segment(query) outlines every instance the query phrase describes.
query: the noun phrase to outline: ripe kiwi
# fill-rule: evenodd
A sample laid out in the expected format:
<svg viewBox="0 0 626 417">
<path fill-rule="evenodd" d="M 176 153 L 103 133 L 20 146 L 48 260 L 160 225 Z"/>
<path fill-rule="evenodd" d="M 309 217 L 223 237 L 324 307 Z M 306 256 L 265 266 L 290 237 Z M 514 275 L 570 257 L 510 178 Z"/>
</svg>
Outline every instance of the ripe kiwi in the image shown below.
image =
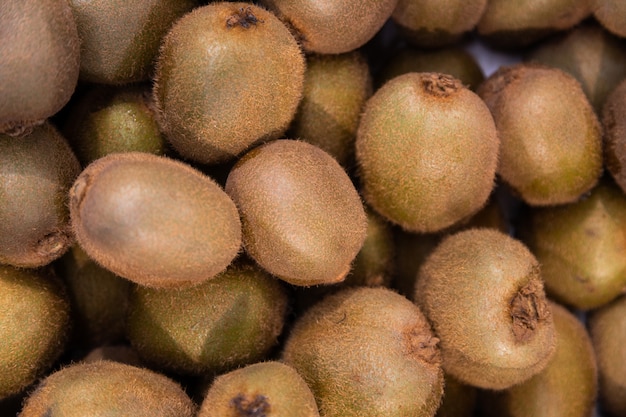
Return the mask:
<svg viewBox="0 0 626 417">
<path fill-rule="evenodd" d="M 95 161 L 82 171 L 70 191 L 70 208 L 71 224 L 77 240 L 89 257 L 116 274 L 142 285 L 161 287 L 174 287 L 197 284 L 214 276 L 225 269 L 238 253 L 241 243 L 241 224 L 236 206 L 220 186 L 209 177 L 181 161 L 146 153 L 130 152 L 110 154 Z"/>
<path fill-rule="evenodd" d="M 354 158 L 354 143 L 360 115 L 366 100 L 371 96 L 373 89 L 369 66 L 362 54 L 358 50 L 349 53 L 334 55 L 309 55 L 307 59 L 303 96 L 289 130 L 289 136 L 307 141 L 319 147 L 335 157 L 342 166 L 351 166 Z"/>
<path fill-rule="evenodd" d="M 298 43 L 283 23 L 272 13 L 256 5 L 242 2 L 214 2 L 195 9 L 177 21 L 165 38 L 158 58 L 153 92 L 159 113 L 159 123 L 169 141 L 182 157 L 202 163 L 218 163 L 233 159 L 257 142 L 278 137 L 286 130 L 295 113 L 303 91 L 305 61 Z"/>
<path fill-rule="evenodd" d="M 626 105 L 626 77 L 613 91 L 609 96 L 604 104 L 602 111 L 602 124 L 604 128 L 604 148 L 605 166 L 620 187 L 622 191 L 626 192 L 626 169 L 623 168 L 626 163 L 626 113 L 624 109 Z"/>
<path fill-rule="evenodd" d="M 414 299 L 432 325 L 435 333 L 440 340 L 443 369 L 461 382 L 482 388 L 493 389 L 506 389 L 529 378 L 544 369 L 555 352 L 555 332 L 551 314 L 547 306 L 539 264 L 528 248 L 519 241 L 495 229 L 475 227 L 446 236 L 428 257 L 419 270 Z"/>
<path fill-rule="evenodd" d="M 147 80 L 151 76 L 161 41 L 175 21 L 197 5 L 196 0 L 157 0 L 128 2 L 124 0 L 70 0 L 68 1 L 76 20 L 76 24 L 81 41 L 80 72 L 81 80 L 97 83 L 110 84 L 123 84 Z"/>
<path fill-rule="evenodd" d="M 623 38 L 626 38 L 626 3 L 620 0 L 593 0 L 594 7 L 593 14 L 595 18 L 605 29 L 614 34 Z"/>
<path fill-rule="evenodd" d="M 589 417 L 593 415 L 598 389 L 598 371 L 595 354 L 589 334 L 583 323 L 572 313 L 562 306 L 553 302 L 547 302 L 553 317 L 557 340 L 555 354 L 544 370 L 524 382 L 503 391 L 486 392 L 480 399 L 486 403 L 484 409 L 489 412 L 484 416 L 503 417 Z"/>
<path fill-rule="evenodd" d="M 284 139 L 270 142 L 251 150 L 236 163 L 228 176 L 225 189 L 238 206 L 242 220 L 243 244 L 247 253 L 265 269 L 274 275 L 292 284 L 305 286 L 340 282 L 344 280 L 366 237 L 367 225 L 366 215 L 359 195 L 347 174 L 334 158 L 320 148 L 303 141 Z"/>
<path fill-rule="evenodd" d="M 68 209 L 68 190 L 80 171 L 80 164 L 67 142 L 51 124 L 47 122 L 34 128 L 30 134 L 20 138 L 16 138 L 0 134 L 0 217 L 0 263 L 23 267 L 37 267 L 48 264 L 63 255 L 73 242 Z"/>
<path fill-rule="evenodd" d="M 366 104 L 357 132 L 356 155 L 364 200 L 379 214 L 408 231 L 424 233 L 438 231 L 451 226 L 473 215 L 485 205 L 493 188 L 498 158 L 499 141 L 494 121 L 485 103 L 458 80 L 446 74 L 434 73 L 407 73 L 392 79 L 375 92 Z"/>
<path fill-rule="evenodd" d="M 203 400 L 197 417 L 320 417 L 314 397 L 305 381 L 291 366 L 275 361 L 269 361 L 249 365 L 219 376 L 214 380 Z"/>
<path fill-rule="evenodd" d="M 59 416 L 68 417 L 118 415 L 142 417 L 192 417 L 196 415 L 197 408 L 178 383 L 167 377 L 151 370 L 110 361 L 99 361 L 88 363 L 73 363 L 47 376 L 28 397 L 19 417 L 54 417 Z"/>
<path fill-rule="evenodd" d="M 127 337 L 142 359 L 156 368 L 173 371 L 182 374 L 196 375 L 229 370 L 235 367 L 262 360 L 277 343 L 286 319 L 288 296 L 280 281 L 271 276 L 254 264 L 242 261 L 232 265 L 222 273 L 212 279 L 189 288 L 159 289 L 135 286 L 131 296 L 130 313 L 127 322 Z"/>
<path fill-rule="evenodd" d="M 347 0 L 332 2 L 318 2 L 307 0 L 294 1 L 290 0 L 262 0 L 259 2 L 271 10 L 282 20 L 288 24 L 295 33 L 304 50 L 309 53 L 328 54 L 339 54 L 353 51 L 367 43 L 380 30 L 391 15 L 396 5 L 399 0 Z"/>
<path fill-rule="evenodd" d="M 0 384 L 0 399 L 16 394 L 32 383 L 50 368 L 55 360 L 61 355 L 65 347 L 70 325 L 70 304 L 62 284 L 50 268 L 27 269 L 17 268 L 6 265 L 0 265 L 0 303 L 2 307 L 0 314 Z"/>
<path fill-rule="evenodd" d="M 22 0 L 20 1 L 3 1 L 0 16 L 0 55 L 3 61 L 0 70 L 0 134 L 20 135 L 29 132 L 31 128 L 58 112 L 68 102 L 76 87 L 79 73 L 80 42 L 73 14 L 66 0 Z"/>
<path fill-rule="evenodd" d="M 540 206 L 572 203 L 595 186 L 602 172 L 602 131 L 597 117 L 579 82 L 571 75 L 557 68 L 531 63 L 522 63 L 514 65 L 501 67 L 479 87 L 478 94 L 484 99 L 492 113 L 499 133 L 501 143 L 498 175 L 523 200 L 529 205 Z"/>
</svg>

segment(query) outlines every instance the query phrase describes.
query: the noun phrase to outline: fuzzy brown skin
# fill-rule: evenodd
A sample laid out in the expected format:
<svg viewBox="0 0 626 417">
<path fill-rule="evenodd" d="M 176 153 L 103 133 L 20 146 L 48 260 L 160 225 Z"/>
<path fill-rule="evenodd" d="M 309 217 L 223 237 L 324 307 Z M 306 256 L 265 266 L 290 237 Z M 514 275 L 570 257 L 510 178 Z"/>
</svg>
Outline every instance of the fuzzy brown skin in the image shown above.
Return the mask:
<svg viewBox="0 0 626 417">
<path fill-rule="evenodd" d="M 362 46 L 378 32 L 391 15 L 396 5 L 398 0 L 345 0 L 338 2 L 319 2 L 307 0 L 294 1 L 290 0 L 262 0 L 261 3 L 265 5 L 292 28 L 306 52 L 322 54 L 339 54 L 353 51 Z"/>
<path fill-rule="evenodd" d="M 161 41 L 176 20 L 197 6 L 197 0 L 152 0 L 129 2 L 122 0 L 68 0 L 73 12 L 81 41 L 80 78 L 86 81 L 105 84 L 124 84 L 148 80 L 152 74 Z"/>
<path fill-rule="evenodd" d="M 478 387 L 490 389 L 506 389 L 531 377 L 545 368 L 555 351 L 555 335 L 553 321 L 548 308 L 537 261 L 522 243 L 495 229 L 467 229 L 445 237 L 421 266 L 414 295 L 416 303 L 422 308 L 440 342 L 444 370 L 459 381 Z"/>
<path fill-rule="evenodd" d="M 563 306 L 549 301 L 557 337 L 556 351 L 552 359 L 543 371 L 524 382 L 504 391 L 487 393 L 481 400 L 486 402 L 485 409 L 489 411 L 486 415 L 490 417 L 590 417 L 594 415 L 594 407 L 597 399 L 598 381 L 598 370 L 594 351 L 589 334 L 583 323 Z"/>
<path fill-rule="evenodd" d="M 502 67 L 488 78 L 479 88 L 478 93 L 486 102 L 494 117 L 501 142 L 498 173 L 502 180 L 509 185 L 520 198 L 533 207 L 572 203 L 595 186 L 602 172 L 602 131 L 597 117 L 579 82 L 572 76 L 559 69 L 531 63 L 522 63 L 514 65 Z"/>
<path fill-rule="evenodd" d="M 48 370 L 64 350 L 70 326 L 70 304 L 62 285 L 50 270 L 45 268 L 35 269 L 19 269 L 3 264 L 0 268 L 0 303 L 3 307 L 0 316 L 0 386 L 0 399 L 16 394 L 34 382 Z"/>
<path fill-rule="evenodd" d="M 78 80 L 80 52 L 79 38 L 73 14 L 66 0 L 25 0 L 3 2 L 0 17 L 0 26 L 2 30 L 0 37 L 0 54 L 2 61 L 0 68 L 0 133 L 19 135 L 29 132 L 31 128 L 59 111 L 69 100 L 75 89 Z"/>
<path fill-rule="evenodd" d="M 320 284 L 330 284 L 343 281 L 350 270 L 352 262 L 361 248 L 366 237 L 367 220 L 361 199 L 349 177 L 335 159 L 319 148 L 303 141 L 283 139 L 271 142 L 250 151 L 240 159 L 230 172 L 225 187 L 226 191 L 236 203 L 241 214 L 243 234 L 243 244 L 247 253 L 269 272 L 292 284 L 306 286 Z"/>
<path fill-rule="evenodd" d="M 619 37 L 626 38 L 626 3 L 620 0 L 593 0 L 594 8 L 593 14 L 596 20 L 601 23 L 604 28 Z"/>
<path fill-rule="evenodd" d="M 620 295 L 626 287 L 626 260 L 623 255 L 626 244 L 626 196 L 619 187 L 607 180 L 602 182 L 592 190 L 589 196 L 583 200 L 563 206 L 531 209 L 524 217 L 524 221 L 520 228 L 520 238 L 527 244 L 542 266 L 542 274 L 548 295 L 562 303 L 580 310 L 591 310 L 606 304 Z"/>
<path fill-rule="evenodd" d="M 401 417 L 412 416 L 417 417 L 434 416 L 443 394 L 443 374 L 441 367 L 438 342 L 420 309 L 404 297 L 388 289 L 378 288 L 357 287 L 343 290 L 325 298 L 310 309 L 296 321 L 285 343 L 282 358 L 284 362 L 294 367 L 306 381 L 316 397 L 321 416 L 328 417 Z"/>
<path fill-rule="evenodd" d="M 78 242 L 88 255 L 101 265 L 118 275 L 142 285 L 161 287 L 177 287 L 196 284 L 208 279 L 223 271 L 238 254 L 241 243 L 241 225 L 235 204 L 215 181 L 183 162 L 146 153 L 131 152 L 108 155 L 97 160 L 84 169 L 70 190 L 70 213 L 72 227 Z"/>
<path fill-rule="evenodd" d="M 356 51 L 350 53 L 335 55 L 312 55 L 308 56 L 303 96 L 289 131 L 289 135 L 316 145 L 336 158 L 342 166 L 347 167 L 353 165 L 354 153 L 354 143 L 359 120 L 364 104 L 373 92 L 372 80 L 369 67 L 363 55 Z"/>
<path fill-rule="evenodd" d="M 173 146 L 183 157 L 203 163 L 217 163 L 232 160 L 256 142 L 277 137 L 285 131 L 295 113 L 303 91 L 305 61 L 298 44 L 285 25 L 273 14 L 257 6 L 247 3 L 216 2 L 196 9 L 179 20 L 166 36 L 158 59 L 154 89 L 154 96 L 160 114 L 159 121 L 162 129 Z"/>
<path fill-rule="evenodd" d="M 23 267 L 36 267 L 48 264 L 63 255 L 74 241 L 70 226 L 67 192 L 80 171 L 80 164 L 66 141 L 51 124 L 46 123 L 33 129 L 31 133 L 21 138 L 15 138 L 5 135 L 0 135 L 0 211 L 0 263 Z"/>
<path fill-rule="evenodd" d="M 47 376 L 27 398 L 19 417 L 66 417 L 120 415 L 142 417 L 192 417 L 196 415 L 196 407 L 178 383 L 167 377 L 151 370 L 110 361 L 99 361 L 90 363 L 78 363 L 69 365 Z"/>
<path fill-rule="evenodd" d="M 606 167 L 621 189 L 626 192 L 626 169 L 624 169 L 626 162 L 626 114 L 624 111 L 626 104 L 626 78 L 615 89 L 608 98 L 603 108 L 602 115 L 602 124 L 604 128 L 604 154 Z"/>
<path fill-rule="evenodd" d="M 458 41 L 462 36 L 475 28 L 487 7 L 487 0 L 431 0 L 427 1 L 399 0 L 392 16 L 393 21 L 398 25 L 403 35 L 408 41 L 417 46 L 431 48 L 436 48 L 452 44 Z"/>
<path fill-rule="evenodd" d="M 198 375 L 229 370 L 235 367 L 262 360 L 276 344 L 286 319 L 288 296 L 280 282 L 253 264 L 234 264 L 215 278 L 190 288 L 180 289 L 155 289 L 137 286 L 132 293 L 130 312 L 127 322 L 127 337 L 142 359 L 156 368 L 170 370 L 184 374 Z"/>
<path fill-rule="evenodd" d="M 198 417 L 320 417 L 314 396 L 305 382 L 295 369 L 283 363 L 275 361 L 269 361 L 249 365 L 219 376 L 215 379 L 202 402 Z"/>
<path fill-rule="evenodd" d="M 440 231 L 473 215 L 485 205 L 493 188 L 498 157 L 499 141 L 494 121 L 485 103 L 458 80 L 448 75 L 436 73 L 407 73 L 392 79 L 382 87 L 368 100 L 357 131 L 356 156 L 364 199 L 379 214 L 408 231 L 423 233 Z"/>
</svg>

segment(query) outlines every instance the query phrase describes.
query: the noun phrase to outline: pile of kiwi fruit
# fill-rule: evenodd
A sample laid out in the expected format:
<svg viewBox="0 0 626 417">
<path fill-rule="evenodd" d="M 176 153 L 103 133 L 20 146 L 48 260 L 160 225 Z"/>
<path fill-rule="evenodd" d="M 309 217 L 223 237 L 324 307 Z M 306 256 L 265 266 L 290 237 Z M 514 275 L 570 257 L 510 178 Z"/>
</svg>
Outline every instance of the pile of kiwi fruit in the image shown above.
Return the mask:
<svg viewBox="0 0 626 417">
<path fill-rule="evenodd" d="M 626 152 L 626 8 L 623 0 L 547 0 L 521 3 L 508 0 L 265 0 L 251 1 L 167 0 L 8 0 L 0 8 L 0 304 L 0 416 L 33 417 L 101 416 L 266 417 L 618 417 L 626 414 L 626 321 Z"/>
</svg>

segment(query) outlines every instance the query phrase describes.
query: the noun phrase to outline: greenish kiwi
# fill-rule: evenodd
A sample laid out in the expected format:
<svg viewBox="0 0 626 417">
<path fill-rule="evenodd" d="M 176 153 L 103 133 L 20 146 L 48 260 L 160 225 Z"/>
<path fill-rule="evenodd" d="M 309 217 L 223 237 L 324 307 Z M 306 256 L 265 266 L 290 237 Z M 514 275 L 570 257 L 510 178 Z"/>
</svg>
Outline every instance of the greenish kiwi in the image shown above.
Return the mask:
<svg viewBox="0 0 626 417">
<path fill-rule="evenodd" d="M 606 30 L 622 38 L 626 38 L 626 3 L 620 0 L 593 0 L 594 7 L 593 16 Z"/>
<path fill-rule="evenodd" d="M 458 79 L 439 73 L 407 73 L 394 78 L 378 89 L 367 102 L 357 131 L 356 156 L 363 196 L 366 202 L 383 217 L 409 231 L 422 233 L 437 232 L 464 220 L 475 214 L 486 204 L 494 185 L 500 143 L 492 115 L 481 98 L 462 84 Z"/>
<path fill-rule="evenodd" d="M 557 341 L 555 354 L 544 370 L 528 380 L 503 391 L 488 391 L 480 399 L 485 402 L 486 417 L 592 417 L 596 402 L 598 389 L 598 371 L 595 354 L 588 331 L 578 317 L 557 303 L 548 302 L 553 318 Z"/>
<path fill-rule="evenodd" d="M 266 6 L 288 25 L 295 34 L 305 51 L 309 53 L 326 54 L 339 54 L 353 51 L 367 43 L 380 30 L 391 15 L 396 5 L 398 0 L 346 0 L 334 2 L 324 2 L 320 3 L 303 0 L 296 1 L 290 0 L 262 0 L 260 3 Z"/>
<path fill-rule="evenodd" d="M 298 43 L 283 23 L 272 13 L 256 5 L 242 2 L 215 2 L 197 8 L 177 21 L 165 37 L 158 58 L 153 92 L 159 115 L 159 123 L 168 140 L 182 157 L 202 163 L 218 163 L 233 159 L 257 142 L 279 137 L 287 128 L 295 113 L 303 92 L 305 60 Z"/>
<path fill-rule="evenodd" d="M 3 2 L 0 17 L 0 55 L 3 61 L 0 70 L 0 134 L 20 135 L 30 132 L 31 128 L 55 114 L 65 106 L 76 88 L 79 72 L 80 41 L 73 14 L 66 0 L 25 0 Z"/>
<path fill-rule="evenodd" d="M 147 369 L 105 360 L 89 363 L 73 363 L 47 376 L 26 399 L 19 417 L 67 417 L 117 415 L 144 417 L 192 417 L 196 415 L 197 407 L 177 382 L 159 373 Z"/>
<path fill-rule="evenodd" d="M 366 237 L 367 221 L 364 208 L 358 193 L 346 172 L 333 157 L 316 146 L 303 141 L 284 139 L 267 143 L 248 152 L 235 164 L 227 179 L 225 190 L 236 203 L 242 219 L 243 243 L 246 252 L 265 269 L 274 275 L 292 284 L 305 286 L 336 283 L 344 280 Z"/>
<path fill-rule="evenodd" d="M 626 192 L 626 169 L 623 168 L 626 163 L 626 115 L 623 110 L 626 105 L 626 77 L 613 91 L 608 97 L 602 109 L 602 123 L 604 130 L 604 155 L 605 165 L 608 171 L 618 184 L 622 191 Z"/>
<path fill-rule="evenodd" d="M 359 51 L 335 55 L 308 55 L 303 96 L 288 133 L 290 137 L 301 139 L 320 147 L 336 158 L 343 167 L 353 166 L 354 152 L 354 143 L 360 115 L 366 100 L 371 96 L 373 89 L 369 66 L 364 57 Z"/>
<path fill-rule="evenodd" d="M 402 417 L 409 416 L 420 417 L 433 416 L 439 406 L 443 392 L 443 379 L 438 342 L 420 309 L 405 297 L 383 287 L 350 287 L 325 298 L 298 317 L 287 337 L 282 354 L 282 361 L 295 368 L 308 384 L 316 398 L 321 416 L 328 417 Z"/>
<path fill-rule="evenodd" d="M 498 230 L 487 228 L 474 228 L 465 230 L 446 236 L 433 251 L 419 269 L 414 298 L 432 325 L 435 333 L 440 340 L 443 369 L 461 382 L 481 388 L 494 389 L 505 389 L 522 382 L 543 370 L 555 352 L 555 332 L 552 316 L 547 305 L 539 264 L 536 259 L 523 243 Z"/>
<path fill-rule="evenodd" d="M 463 35 L 467 34 L 475 28 L 487 7 L 487 0 L 431 0 L 425 1 L 399 0 L 392 15 L 392 19 L 399 28 L 404 37 L 411 43 L 420 47 L 437 48 L 457 43 L 462 39 Z"/>
<path fill-rule="evenodd" d="M 320 417 L 314 397 L 305 381 L 291 366 L 275 361 L 268 361 L 249 365 L 218 376 L 211 385 L 202 403 L 197 417 L 210 417 L 214 416 L 227 417 Z"/>
<path fill-rule="evenodd" d="M 571 203 L 577 200 L 597 183 L 603 169 L 602 150 L 602 129 L 597 117 L 579 82 L 571 75 L 559 69 L 533 63 L 521 63 L 513 65 L 501 67 L 479 86 L 478 93 L 485 101 L 492 113 L 498 130 L 501 143 L 498 175 L 525 203 L 534 206 L 541 206 Z"/>
<path fill-rule="evenodd" d="M 132 84 L 119 87 L 115 87 L 99 85 L 90 86 L 86 92 L 68 105 L 68 114 L 62 130 L 83 166 L 87 165 L 97 159 L 111 153 L 118 152 L 145 152 L 160 155 L 166 154 L 166 143 L 160 131 L 153 108 L 153 104 L 149 86 Z"/>
<path fill-rule="evenodd" d="M 95 161 L 82 171 L 70 191 L 70 212 L 72 228 L 78 243 L 88 256 L 113 273 L 142 285 L 161 287 L 177 287 L 196 284 L 210 278 L 223 271 L 238 254 L 241 243 L 241 224 L 236 206 L 220 186 L 209 177 L 181 161 L 142 152 L 110 154 Z"/>
<path fill-rule="evenodd" d="M 36 267 L 48 264 L 63 255 L 73 242 L 68 207 L 68 191 L 80 171 L 80 164 L 64 137 L 60 135 L 54 126 L 47 122 L 34 128 L 29 135 L 18 138 L 0 134 L 0 224 L 0 263 L 23 267 Z"/>
<path fill-rule="evenodd" d="M 153 73 L 153 69 L 161 41 L 175 21 L 198 5 L 196 0 L 157 0 L 128 2 L 124 0 L 68 0 L 69 4 L 75 17 L 77 29 L 81 40 L 80 75 L 81 80 L 104 84 L 124 84 L 141 81 L 147 81 Z"/>
<path fill-rule="evenodd" d="M 63 286 L 50 268 L 26 269 L 0 265 L 0 303 L 3 307 L 0 316 L 0 386 L 0 400 L 18 393 L 33 383 L 47 371 L 64 351 L 71 324 L 70 311 L 70 304 Z"/>
<path fill-rule="evenodd" d="M 160 289 L 136 286 L 131 295 L 130 313 L 127 322 L 127 338 L 142 360 L 156 368 L 184 374 L 195 375 L 227 371 L 239 366 L 263 360 L 277 344 L 286 320 L 288 297 L 282 283 L 254 264 L 246 262 L 237 262 L 212 279 L 189 288 Z"/>
</svg>

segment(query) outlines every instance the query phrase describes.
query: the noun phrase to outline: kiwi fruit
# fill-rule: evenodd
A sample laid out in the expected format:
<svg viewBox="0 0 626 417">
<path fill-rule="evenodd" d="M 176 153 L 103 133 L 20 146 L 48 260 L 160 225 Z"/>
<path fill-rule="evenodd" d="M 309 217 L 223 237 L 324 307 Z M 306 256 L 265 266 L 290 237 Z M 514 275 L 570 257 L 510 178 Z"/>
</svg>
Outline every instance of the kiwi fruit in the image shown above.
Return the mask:
<svg viewBox="0 0 626 417">
<path fill-rule="evenodd" d="M 203 400 L 197 417 L 320 417 L 314 397 L 304 379 L 290 366 L 277 361 L 268 361 L 248 365 L 217 377 L 213 382 Z"/>
<path fill-rule="evenodd" d="M 232 265 L 222 273 L 212 279 L 188 288 L 158 289 L 135 285 L 131 295 L 130 310 L 127 322 L 127 338 L 144 362 L 155 368 L 187 375 L 195 375 L 228 371 L 236 367 L 264 360 L 277 343 L 286 320 L 288 297 L 282 283 L 251 262 L 242 260 Z"/>
<path fill-rule="evenodd" d="M 309 0 L 292 1 L 288 0 L 261 0 L 260 2 L 274 13 L 290 27 L 306 52 L 321 54 L 339 54 L 353 51 L 361 47 L 371 40 L 389 18 L 397 4 L 398 0 L 347 0 L 321 3 Z"/>
<path fill-rule="evenodd" d="M 0 400 L 19 393 L 33 383 L 48 370 L 64 351 L 71 324 L 69 301 L 62 284 L 49 267 L 34 269 L 17 268 L 6 265 L 0 265 L 0 302 L 3 307 L 0 313 L 0 383 Z"/>
<path fill-rule="evenodd" d="M 68 0 L 69 4 L 75 17 L 76 24 L 81 41 L 80 70 L 80 80 L 104 84 L 125 84 L 141 81 L 147 81 L 152 74 L 161 41 L 175 21 L 197 5 L 196 0 L 157 0 L 129 2 L 122 0 Z"/>
<path fill-rule="evenodd" d="M 225 190 L 238 207 L 242 222 L 243 243 L 246 253 L 270 273 L 291 284 L 303 286 L 337 283 L 343 281 L 350 271 L 351 265 L 364 243 L 367 230 L 366 214 L 358 192 L 345 171 L 333 157 L 318 147 L 303 141 L 283 139 L 267 143 L 248 152 L 234 165 L 226 181 Z"/>
<path fill-rule="evenodd" d="M 46 122 L 32 129 L 31 133 L 20 138 L 16 138 L 0 134 L 0 233 L 0 263 L 31 268 L 47 265 L 64 254 L 74 241 L 70 225 L 67 195 L 70 187 L 80 171 L 80 165 L 75 155 L 65 139 L 52 124 Z"/>
<path fill-rule="evenodd" d="M 594 18 L 608 31 L 622 38 L 626 38 L 626 4 L 620 0 L 593 0 L 594 9 L 593 14 Z"/>
<path fill-rule="evenodd" d="M 571 75 L 559 69 L 534 63 L 520 63 L 501 67 L 480 85 L 478 93 L 485 101 L 493 115 L 501 142 L 498 175 L 518 197 L 531 206 L 543 206 L 563 204 L 574 202 L 596 185 L 603 169 L 602 150 L 602 129 L 597 117 L 579 82 Z"/>
<path fill-rule="evenodd" d="M 18 417 L 65 417 L 119 415 L 143 417 L 192 417 L 196 415 L 197 407 L 178 383 L 166 376 L 151 370 L 106 360 L 88 363 L 73 363 L 49 375 L 39 383 L 35 390 L 28 396 Z"/>
<path fill-rule="evenodd" d="M 445 236 L 420 267 L 414 294 L 415 301 L 425 314 L 440 342 L 443 370 L 461 382 L 481 388 L 501 390 L 522 382 L 543 370 L 554 354 L 556 339 L 552 316 L 547 305 L 539 264 L 534 256 L 522 242 L 498 230 L 489 228 L 472 228 Z"/>
<path fill-rule="evenodd" d="M 242 2 L 213 2 L 205 6 L 198 7 L 177 21 L 164 39 L 157 62 L 153 92 L 158 113 L 159 124 L 167 139 L 183 158 L 207 164 L 219 163 L 234 159 L 257 142 L 279 137 L 287 128 L 295 113 L 303 92 L 305 60 L 299 45 L 288 29 L 274 14 L 256 5 Z"/>
<path fill-rule="evenodd" d="M 486 417 L 589 417 L 593 415 L 598 389 L 598 371 L 595 354 L 588 331 L 578 317 L 559 304 L 549 301 L 548 304 L 553 318 L 557 341 L 555 354 L 544 370 L 524 382 L 503 391 L 488 391 L 480 399 L 485 402 Z"/>
<path fill-rule="evenodd" d="M 69 204 L 72 228 L 78 243 L 88 256 L 105 268 L 120 276 L 142 285 L 161 287 L 177 287 L 196 284 L 210 278 L 223 271 L 238 254 L 241 243 L 241 224 L 236 206 L 219 185 L 209 177 L 181 161 L 142 152 L 112 153 L 95 161 L 83 170 L 71 187 Z"/>
<path fill-rule="evenodd" d="M 331 55 L 312 54 L 307 57 L 303 96 L 289 130 L 288 135 L 314 144 L 334 156 L 343 167 L 353 166 L 354 150 L 354 143 L 360 115 L 366 100 L 371 96 L 373 89 L 369 66 L 360 50 L 343 54 Z"/>
<path fill-rule="evenodd" d="M 358 127 L 356 143 L 356 157 L 363 197 L 372 208 L 387 219 L 408 231 L 422 233 L 436 232 L 469 218 L 485 205 L 493 189 L 500 145 L 493 117 L 482 99 L 451 75 L 438 73 L 407 73 L 394 78 L 378 89 L 367 102 Z"/>
<path fill-rule="evenodd" d="M 25 0 L 21 1 L 3 1 L 0 17 L 0 55 L 3 61 L 0 70 L 0 134 L 20 135 L 29 133 L 33 126 L 40 124 L 46 119 L 54 115 L 66 105 L 75 90 L 78 81 L 80 58 L 80 41 L 73 13 L 66 0 Z"/>
<path fill-rule="evenodd" d="M 420 309 L 409 300 L 393 291 L 382 287 L 350 287 L 326 297 L 297 318 L 286 339 L 282 354 L 282 361 L 295 368 L 308 384 L 316 398 L 320 413 L 323 417 L 416 416 L 433 416 L 439 406 L 443 392 L 443 379 L 438 342 Z"/>
<path fill-rule="evenodd" d="M 624 109 L 626 105 L 626 77 L 613 91 L 609 96 L 604 104 L 601 115 L 601 119 L 604 130 L 604 159 L 607 170 L 615 180 L 623 192 L 626 192 L 626 169 L 622 169 L 626 162 L 626 113 Z"/>
</svg>

